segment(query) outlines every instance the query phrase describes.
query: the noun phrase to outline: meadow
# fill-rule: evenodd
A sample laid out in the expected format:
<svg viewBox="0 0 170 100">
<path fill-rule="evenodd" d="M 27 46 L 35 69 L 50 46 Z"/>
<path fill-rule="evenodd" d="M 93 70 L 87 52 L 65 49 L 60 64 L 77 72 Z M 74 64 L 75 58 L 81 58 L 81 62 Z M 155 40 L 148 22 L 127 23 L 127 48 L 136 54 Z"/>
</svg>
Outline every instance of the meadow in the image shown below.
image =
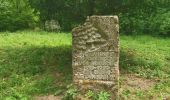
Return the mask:
<svg viewBox="0 0 170 100">
<path fill-rule="evenodd" d="M 0 100 L 28 100 L 32 99 L 36 96 L 53 95 L 64 95 L 68 88 L 67 88 L 72 82 L 72 70 L 71 66 L 72 50 L 72 37 L 70 33 L 63 33 L 43 32 L 23 31 L 19 31 L 14 33 L 6 32 L 0 33 Z M 140 100 L 144 99 L 149 100 L 159 100 L 162 98 L 166 98 L 170 97 L 170 47 L 170 38 L 166 37 L 156 37 L 145 35 L 132 36 L 120 35 L 120 70 L 121 74 L 120 81 L 120 93 L 122 100 Z M 140 88 L 140 83 L 137 83 L 137 86 L 128 85 L 126 81 L 130 83 L 135 81 L 132 79 L 126 80 L 132 77 L 137 80 L 140 80 L 146 84 L 146 88 Z M 154 83 L 148 87 L 149 82 Z"/>
</svg>

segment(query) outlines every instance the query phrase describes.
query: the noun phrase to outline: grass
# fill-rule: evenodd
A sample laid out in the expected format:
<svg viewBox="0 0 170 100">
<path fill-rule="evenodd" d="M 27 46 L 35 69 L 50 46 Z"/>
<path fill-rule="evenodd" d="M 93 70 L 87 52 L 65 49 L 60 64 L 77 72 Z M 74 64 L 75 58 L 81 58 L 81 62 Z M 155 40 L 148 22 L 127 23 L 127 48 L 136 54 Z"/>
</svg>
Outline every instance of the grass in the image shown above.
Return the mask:
<svg viewBox="0 0 170 100">
<path fill-rule="evenodd" d="M 72 41 L 70 33 L 58 33 L 36 32 L 32 32 L 27 31 L 23 32 L 10 33 L 8 32 L 0 33 L 0 100 L 19 100 L 24 99 L 28 100 L 37 95 L 41 95 L 58 94 L 59 91 L 63 92 L 66 90 L 66 86 L 72 82 L 71 54 L 71 41 Z M 125 90 L 120 94 L 126 98 L 128 95 L 135 95 L 134 99 L 135 98 L 146 98 L 150 97 L 154 98 L 154 95 L 161 97 L 161 94 L 170 94 L 170 86 L 169 82 L 170 76 L 170 39 L 161 37 L 141 36 L 121 36 L 120 39 L 121 48 L 120 61 L 120 69 L 122 74 L 127 73 L 132 73 L 145 78 L 152 79 L 157 79 L 161 81 L 148 91 L 151 91 L 147 93 L 143 91 L 136 91 L 135 94 L 131 94 L 131 90 Z"/>
<path fill-rule="evenodd" d="M 54 33 L 50 33 L 48 34 L 45 32 L 36 33 L 36 32 L 30 33 L 32 32 L 19 32 L 17 33 L 1 33 L 0 36 L 0 91 L 0 100 L 2 100 L 8 98 L 12 98 L 12 100 L 18 100 L 22 98 L 28 98 L 32 96 L 33 95 L 45 94 L 47 95 L 51 93 L 55 93 L 58 89 L 62 89 L 66 87 L 66 85 L 71 83 L 71 48 L 71 35 L 66 33 L 58 34 Z"/>
<path fill-rule="evenodd" d="M 155 37 L 147 36 L 122 36 L 121 39 L 121 50 L 120 65 L 122 69 L 124 69 L 129 72 L 136 73 L 147 78 L 152 78 L 157 77 L 161 78 L 170 77 L 170 68 L 169 70 L 170 64 L 170 39 L 168 38 Z"/>
<path fill-rule="evenodd" d="M 121 43 L 120 64 L 121 74 L 129 73 L 134 74 L 141 77 L 155 81 L 155 82 L 154 86 L 150 87 L 150 89 L 146 90 L 135 89 L 131 86 L 123 86 L 127 88 L 122 90 L 121 96 L 126 100 L 141 100 L 145 99 L 150 100 L 163 100 L 161 99 L 166 98 L 169 100 L 170 94 L 170 45 L 170 38 L 157 37 L 147 36 L 141 35 L 143 36 L 121 36 Z M 150 83 L 145 83 L 148 84 Z M 126 85 L 128 84 L 123 84 Z"/>
</svg>

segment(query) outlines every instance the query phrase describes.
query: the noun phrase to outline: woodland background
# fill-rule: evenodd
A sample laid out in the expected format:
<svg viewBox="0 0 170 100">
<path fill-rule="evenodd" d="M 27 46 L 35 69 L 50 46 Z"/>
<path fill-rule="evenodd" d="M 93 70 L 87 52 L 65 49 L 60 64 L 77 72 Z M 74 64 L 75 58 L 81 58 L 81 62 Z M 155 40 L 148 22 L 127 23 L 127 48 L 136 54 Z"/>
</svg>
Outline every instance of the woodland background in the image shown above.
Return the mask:
<svg viewBox="0 0 170 100">
<path fill-rule="evenodd" d="M 170 1 L 168 0 L 0 0 L 0 31 L 13 31 L 27 29 L 34 29 L 38 27 L 39 28 L 43 30 L 44 29 L 45 21 L 50 20 L 57 20 L 59 23 L 61 27 L 61 31 L 71 31 L 71 29 L 78 25 L 83 23 L 85 20 L 87 16 L 96 15 L 118 15 L 120 20 L 120 25 L 121 33 L 124 34 L 130 35 L 131 34 L 140 34 L 163 35 L 170 35 Z"/>
</svg>

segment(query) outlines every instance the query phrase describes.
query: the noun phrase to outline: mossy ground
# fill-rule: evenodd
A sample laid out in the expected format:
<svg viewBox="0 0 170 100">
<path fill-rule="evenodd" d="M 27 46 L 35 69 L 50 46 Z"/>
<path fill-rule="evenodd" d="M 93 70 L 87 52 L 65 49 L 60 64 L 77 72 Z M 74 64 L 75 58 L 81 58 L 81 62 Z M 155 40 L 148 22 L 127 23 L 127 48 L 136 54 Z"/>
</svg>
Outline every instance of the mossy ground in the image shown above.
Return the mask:
<svg viewBox="0 0 170 100">
<path fill-rule="evenodd" d="M 71 55 L 72 50 L 71 41 L 72 41 L 70 33 L 54 33 L 44 32 L 22 31 L 24 32 L 8 33 L 10 32 L 0 33 L 0 100 L 13 100 L 30 99 L 35 96 L 54 95 L 63 94 L 67 88 L 65 87 L 70 84 L 71 84 L 72 80 Z M 170 50 L 170 38 L 161 37 L 157 37 L 147 36 L 142 35 L 140 36 L 120 36 L 120 61 L 121 79 L 120 83 L 122 88 L 121 89 L 121 98 L 129 100 L 141 100 L 145 99 L 152 100 L 159 99 L 164 97 L 168 97 L 170 93 Z M 150 88 L 146 90 L 138 89 L 133 89 L 133 87 L 128 85 L 124 83 L 126 77 L 123 77 L 127 74 L 131 74 L 135 76 L 140 78 L 152 80 L 155 83 Z"/>
</svg>

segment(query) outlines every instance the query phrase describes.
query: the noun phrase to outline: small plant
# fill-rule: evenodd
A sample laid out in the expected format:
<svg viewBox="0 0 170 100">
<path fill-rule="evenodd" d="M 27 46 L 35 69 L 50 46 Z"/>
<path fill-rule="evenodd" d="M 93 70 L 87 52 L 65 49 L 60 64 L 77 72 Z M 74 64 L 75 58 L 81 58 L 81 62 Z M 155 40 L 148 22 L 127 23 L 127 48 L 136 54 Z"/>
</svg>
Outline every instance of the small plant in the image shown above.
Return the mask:
<svg viewBox="0 0 170 100">
<path fill-rule="evenodd" d="M 141 90 L 137 90 L 136 93 L 137 96 L 142 97 L 143 96 L 143 92 Z"/>
<path fill-rule="evenodd" d="M 67 86 L 68 89 L 65 94 L 63 98 L 61 99 L 64 100 L 75 100 L 75 99 L 77 95 L 77 89 L 72 85 Z"/>
<path fill-rule="evenodd" d="M 59 90 L 56 90 L 54 94 L 55 96 L 59 95 L 63 93 L 63 90 L 61 89 L 57 89 Z"/>
<path fill-rule="evenodd" d="M 126 97 L 130 96 L 130 90 L 127 90 L 123 91 L 123 96 Z"/>
<path fill-rule="evenodd" d="M 89 99 L 93 97 L 95 95 L 93 91 L 89 90 L 85 95 L 85 97 Z"/>
<path fill-rule="evenodd" d="M 17 92 L 12 95 L 5 98 L 5 100 L 28 100 L 28 97 L 25 95 Z"/>
<path fill-rule="evenodd" d="M 102 91 L 98 94 L 97 95 L 97 99 L 95 100 L 109 100 L 110 94 L 107 92 Z"/>
</svg>

